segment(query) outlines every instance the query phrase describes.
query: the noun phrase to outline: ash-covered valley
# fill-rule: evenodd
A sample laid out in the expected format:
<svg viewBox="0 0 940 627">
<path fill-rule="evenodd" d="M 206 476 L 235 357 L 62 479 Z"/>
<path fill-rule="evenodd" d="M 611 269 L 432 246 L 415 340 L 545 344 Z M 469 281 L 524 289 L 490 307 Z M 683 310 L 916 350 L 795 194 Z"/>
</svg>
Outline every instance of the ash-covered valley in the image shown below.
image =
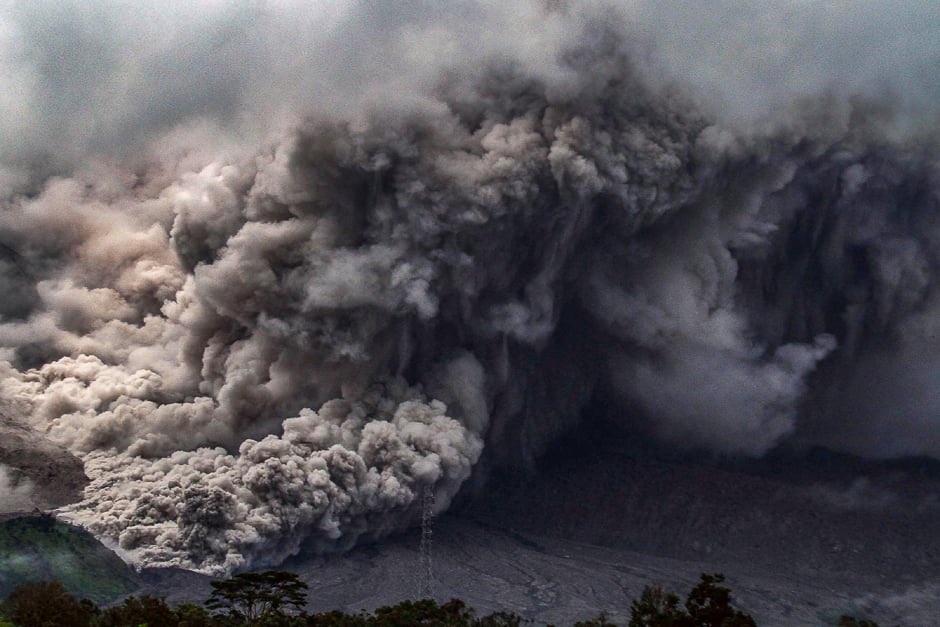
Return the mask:
<svg viewBox="0 0 940 627">
<path fill-rule="evenodd" d="M 456 596 L 481 612 L 510 611 L 541 624 L 567 625 L 605 611 L 618 625 L 628 622 L 630 603 L 646 585 L 657 584 L 676 591 L 688 589 L 702 572 L 725 572 L 736 605 L 754 617 L 759 625 L 833 625 L 846 614 L 888 625 L 931 626 L 940 606 L 940 579 L 937 575 L 940 547 L 935 528 L 940 467 L 926 458 L 877 463 L 820 449 L 807 452 L 777 451 L 759 462 L 725 462 L 675 454 L 603 422 L 562 440 L 565 452 L 551 451 L 537 473 L 496 476 L 485 493 L 461 496 L 451 511 L 432 520 L 430 550 L 421 548 L 421 528 L 406 530 L 342 553 L 327 552 L 312 542 L 280 566 L 297 573 L 310 587 L 308 611 L 371 609 L 430 594 L 442 602 Z M 174 568 L 117 569 L 113 564 L 94 575 L 123 583 L 122 594 L 154 594 L 173 604 L 204 601 L 211 594 L 210 577 Z M 11 585 L 0 567 L 0 588 Z"/>
<path fill-rule="evenodd" d="M 319 558 L 335 569 L 385 567 L 431 496 L 441 525 L 440 574 L 457 569 L 475 545 L 497 536 L 506 551 L 533 560 L 556 573 L 561 547 L 578 547 L 581 573 L 618 571 L 593 546 L 636 560 L 680 560 L 667 578 L 681 580 L 689 563 L 769 577 L 764 600 L 793 585 L 802 616 L 829 611 L 822 591 L 887 612 L 928 604 L 936 571 L 936 467 L 940 453 L 940 297 L 940 154 L 936 68 L 940 7 L 904 2 L 889 14 L 880 5 L 750 1 L 739 6 L 643 2 L 324 2 L 132 6 L 109 1 L 14 4 L 0 6 L 0 284 L 0 503 L 6 511 L 56 507 L 58 517 L 84 527 L 140 569 L 181 569 L 213 576 Z"/>
</svg>

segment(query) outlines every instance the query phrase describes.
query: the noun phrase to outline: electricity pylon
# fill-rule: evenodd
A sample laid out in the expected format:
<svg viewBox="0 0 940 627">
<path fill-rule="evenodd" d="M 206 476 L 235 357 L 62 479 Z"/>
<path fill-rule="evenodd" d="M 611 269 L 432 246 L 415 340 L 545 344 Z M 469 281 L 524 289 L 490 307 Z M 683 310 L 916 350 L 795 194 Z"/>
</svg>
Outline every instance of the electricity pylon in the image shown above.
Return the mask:
<svg viewBox="0 0 940 627">
<path fill-rule="evenodd" d="M 421 537 L 419 549 L 418 599 L 431 599 L 433 595 L 433 577 L 431 548 L 433 531 L 432 530 L 434 499 L 433 489 L 429 486 L 424 486 L 422 493 L 422 506 Z"/>
</svg>

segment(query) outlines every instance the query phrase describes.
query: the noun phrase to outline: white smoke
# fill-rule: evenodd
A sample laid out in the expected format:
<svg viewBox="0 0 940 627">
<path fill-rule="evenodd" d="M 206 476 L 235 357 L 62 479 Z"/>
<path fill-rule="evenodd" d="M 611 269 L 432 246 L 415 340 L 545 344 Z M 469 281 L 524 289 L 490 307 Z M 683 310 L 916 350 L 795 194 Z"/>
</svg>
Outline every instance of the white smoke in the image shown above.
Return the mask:
<svg viewBox="0 0 940 627">
<path fill-rule="evenodd" d="M 0 305 L 3 411 L 82 457 L 92 483 L 65 515 L 113 541 L 142 565 L 178 565 L 214 573 L 281 560 L 307 542 L 334 549 L 414 523 L 426 487 L 445 508 L 484 454 L 503 464 L 526 464 L 572 424 L 593 393 L 624 407 L 622 418 L 677 446 L 759 455 L 788 438 L 810 438 L 874 454 L 940 453 L 935 420 L 916 417 L 888 442 L 873 443 L 884 416 L 867 415 L 859 426 L 836 418 L 864 371 L 848 363 L 857 355 L 897 356 L 930 345 L 940 247 L 936 234 L 940 182 L 930 120 L 932 82 L 897 104 L 890 94 L 915 81 L 928 53 L 907 45 L 845 83 L 839 56 L 826 55 L 825 32 L 849 37 L 831 11 L 787 5 L 787 12 L 831 67 L 801 71 L 772 90 L 761 89 L 766 67 L 785 68 L 803 53 L 767 23 L 767 4 L 754 2 L 744 12 L 685 10 L 674 34 L 663 26 L 662 3 L 287 3 L 241 6 L 169 2 L 147 9 L 100 2 L 0 4 L 0 200 L 0 280 L 11 297 Z M 709 38 L 702 57 L 689 58 L 686 38 L 718 31 L 714 15 L 728 15 L 740 47 L 765 50 L 762 57 L 729 56 Z M 924 11 L 910 9 L 897 27 L 919 23 Z M 757 102 L 722 109 L 722 99 L 745 100 L 757 92 Z M 894 61 L 912 69 L 910 76 L 888 72 Z"/>
</svg>

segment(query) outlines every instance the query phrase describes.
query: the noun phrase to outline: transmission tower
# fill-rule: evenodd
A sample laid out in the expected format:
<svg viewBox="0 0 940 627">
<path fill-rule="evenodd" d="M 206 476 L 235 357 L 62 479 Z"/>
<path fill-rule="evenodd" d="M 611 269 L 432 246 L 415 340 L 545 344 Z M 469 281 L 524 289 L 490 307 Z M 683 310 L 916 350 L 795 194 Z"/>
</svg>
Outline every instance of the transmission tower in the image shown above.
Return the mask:
<svg viewBox="0 0 940 627">
<path fill-rule="evenodd" d="M 433 531 L 432 527 L 433 519 L 434 495 L 431 486 L 424 486 L 422 493 L 422 507 L 421 536 L 419 549 L 418 594 L 418 599 L 425 599 L 432 598 L 433 592 L 433 580 L 431 548 Z"/>
</svg>

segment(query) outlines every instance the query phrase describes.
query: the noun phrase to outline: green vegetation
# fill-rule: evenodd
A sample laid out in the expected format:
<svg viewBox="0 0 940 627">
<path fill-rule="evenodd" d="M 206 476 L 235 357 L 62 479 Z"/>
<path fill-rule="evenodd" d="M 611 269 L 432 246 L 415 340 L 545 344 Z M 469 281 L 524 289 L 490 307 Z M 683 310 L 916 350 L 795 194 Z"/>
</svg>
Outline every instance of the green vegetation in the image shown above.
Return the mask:
<svg viewBox="0 0 940 627">
<path fill-rule="evenodd" d="M 338 611 L 310 614 L 304 611 L 307 586 L 295 574 L 281 571 L 266 571 L 257 573 L 246 573 L 212 583 L 213 592 L 204 606 L 190 603 L 170 608 L 163 599 L 146 596 L 126 598 L 123 603 L 102 609 L 87 599 L 77 600 L 58 582 L 27 583 L 17 586 L 6 601 L 0 604 L 0 627 L 368 627 L 430 626 L 437 627 L 519 627 L 533 622 L 510 612 L 497 612 L 480 617 L 461 600 L 455 599 L 442 604 L 432 600 L 404 601 L 395 605 L 350 614 Z M 700 580 L 690 591 L 683 606 L 677 595 L 658 586 L 647 586 L 631 605 L 629 627 L 754 627 L 754 619 L 732 606 L 730 589 L 721 585 L 725 581 L 722 574 L 702 574 Z M 575 627 L 618 627 L 602 612 L 596 617 L 575 623 Z M 837 627 L 878 627 L 874 622 L 843 616 Z"/>
<path fill-rule="evenodd" d="M 88 598 L 97 603 L 106 603 L 130 593 L 137 589 L 132 570 L 119 558 L 83 529 L 62 523 L 47 515 L 35 515 L 0 521 L 0 598 L 8 597 L 18 584 L 57 580 L 69 594 Z"/>
</svg>

